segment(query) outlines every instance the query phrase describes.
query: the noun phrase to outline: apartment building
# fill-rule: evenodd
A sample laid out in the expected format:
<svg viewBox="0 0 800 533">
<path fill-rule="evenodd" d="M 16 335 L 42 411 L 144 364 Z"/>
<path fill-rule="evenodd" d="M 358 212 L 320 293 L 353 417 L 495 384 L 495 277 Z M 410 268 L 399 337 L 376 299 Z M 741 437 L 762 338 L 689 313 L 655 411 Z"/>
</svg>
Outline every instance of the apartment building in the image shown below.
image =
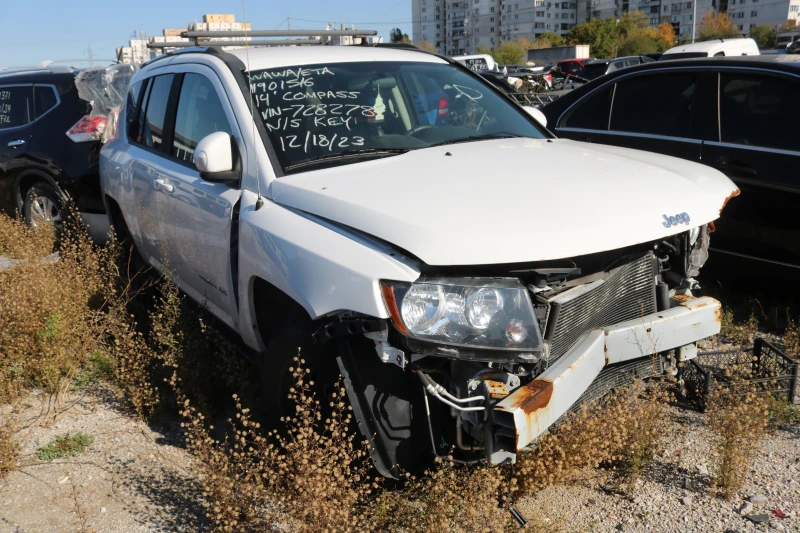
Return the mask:
<svg viewBox="0 0 800 533">
<path fill-rule="evenodd" d="M 727 0 L 727 12 L 742 33 L 747 33 L 757 25 L 766 24 L 778 28 L 785 27 L 788 20 L 800 21 L 800 0 Z"/>
<path fill-rule="evenodd" d="M 510 41 L 520 38 L 535 40 L 536 36 L 548 32 L 564 34 L 577 23 L 577 0 L 562 2 L 550 0 L 412 0 L 412 40 L 417 41 L 427 41 L 434 45 L 442 54 L 455 55 L 473 53 L 479 45 L 492 47 L 501 41 Z"/>
</svg>

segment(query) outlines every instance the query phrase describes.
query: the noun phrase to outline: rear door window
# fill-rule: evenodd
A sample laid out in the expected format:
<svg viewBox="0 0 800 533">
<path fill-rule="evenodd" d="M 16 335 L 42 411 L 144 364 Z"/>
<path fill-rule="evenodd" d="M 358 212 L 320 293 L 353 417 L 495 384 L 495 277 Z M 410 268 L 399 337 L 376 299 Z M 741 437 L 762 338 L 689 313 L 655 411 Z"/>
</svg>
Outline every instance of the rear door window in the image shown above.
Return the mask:
<svg viewBox="0 0 800 533">
<path fill-rule="evenodd" d="M 607 130 L 614 84 L 611 83 L 581 100 L 577 104 L 562 121 L 559 127 L 564 127 L 585 129 L 592 130 Z"/>
<path fill-rule="evenodd" d="M 126 100 L 126 110 L 125 114 L 126 120 L 126 128 L 128 139 L 133 140 L 137 138 L 139 130 L 139 125 L 138 108 L 140 100 L 143 81 L 139 81 L 131 85 Z"/>
<path fill-rule="evenodd" d="M 58 101 L 54 87 L 46 85 L 36 85 L 34 89 L 34 108 L 36 118 L 40 117 L 52 109 L 57 105 Z"/>
<path fill-rule="evenodd" d="M 33 87 L 29 85 L 25 86 L 0 86 L 0 130 L 13 128 L 23 126 L 29 123 L 34 119 L 33 98 Z"/>
<path fill-rule="evenodd" d="M 617 82 L 610 122 L 610 131 L 651 134 L 662 136 L 687 138 L 691 137 L 692 127 L 692 120 L 697 82 L 697 75 L 693 73 L 671 73 L 667 74 L 639 76 Z"/>
<path fill-rule="evenodd" d="M 193 73 L 187 73 L 184 77 L 178 103 L 173 143 L 171 151 L 172 155 L 194 166 L 193 154 L 198 142 L 212 133 L 221 131 L 231 134 L 231 128 L 225 111 L 214 87 L 205 76 Z"/>
<path fill-rule="evenodd" d="M 145 146 L 158 150 L 162 150 L 162 146 L 167 108 L 170 93 L 174 77 L 172 74 L 168 74 L 155 77 L 153 81 L 148 100 L 143 127 L 142 142 Z"/>
<path fill-rule="evenodd" d="M 800 120 L 800 83 L 782 77 L 755 74 L 723 73 L 720 79 L 720 132 L 721 142 L 743 145 L 800 151 L 796 130 Z"/>
</svg>

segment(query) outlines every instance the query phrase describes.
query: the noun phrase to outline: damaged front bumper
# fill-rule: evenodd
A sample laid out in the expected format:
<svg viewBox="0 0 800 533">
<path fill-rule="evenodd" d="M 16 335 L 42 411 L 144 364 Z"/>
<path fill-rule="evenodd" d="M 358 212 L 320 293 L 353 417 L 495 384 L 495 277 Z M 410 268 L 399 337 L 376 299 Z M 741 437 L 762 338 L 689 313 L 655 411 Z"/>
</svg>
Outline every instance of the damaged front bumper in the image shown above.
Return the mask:
<svg viewBox="0 0 800 533">
<path fill-rule="evenodd" d="M 672 308 L 636 319 L 589 331 L 562 356 L 534 380 L 514 391 L 493 408 L 492 417 L 496 432 L 514 435 L 513 444 L 498 442 L 494 448 L 502 453 L 492 454 L 492 462 L 501 462 L 511 453 L 524 449 L 566 413 L 588 388 L 605 366 L 643 357 L 678 348 L 687 347 L 684 351 L 690 354 L 693 343 L 719 333 L 721 324 L 721 303 L 712 298 L 681 296 L 671 300 Z"/>
</svg>

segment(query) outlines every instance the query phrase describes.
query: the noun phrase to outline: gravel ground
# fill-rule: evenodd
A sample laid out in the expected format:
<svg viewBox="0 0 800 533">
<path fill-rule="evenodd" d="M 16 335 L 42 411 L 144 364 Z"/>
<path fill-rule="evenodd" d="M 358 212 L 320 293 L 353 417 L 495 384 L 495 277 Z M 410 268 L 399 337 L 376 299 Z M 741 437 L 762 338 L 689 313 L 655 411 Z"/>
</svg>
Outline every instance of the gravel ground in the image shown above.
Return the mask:
<svg viewBox="0 0 800 533">
<path fill-rule="evenodd" d="M 179 422 L 166 427 L 149 426 L 121 410 L 115 397 L 109 391 L 73 398 L 75 404 L 60 416 L 55 424 L 46 428 L 41 427 L 45 398 L 32 393 L 17 406 L 16 414 L 22 427 L 17 436 L 22 446 L 19 469 L 0 482 L 0 532 L 30 533 L 118 532 L 122 533 L 190 531 L 203 528 L 203 511 L 200 505 L 200 491 L 191 470 L 191 456 L 180 447 Z M 76 457 L 43 462 L 36 457 L 36 450 L 58 436 L 79 431 L 96 438 L 87 451 Z M 7 415 L 11 407 L 4 406 L 0 416 Z"/>
<path fill-rule="evenodd" d="M 778 431 L 766 437 L 753 467 L 748 484 L 733 501 L 720 500 L 710 494 L 709 460 L 711 456 L 710 433 L 701 414 L 670 406 L 662 452 L 643 475 L 631 498 L 605 492 L 598 481 L 552 486 L 519 502 L 518 509 L 526 516 L 542 515 L 556 522 L 563 522 L 565 530 L 571 532 L 693 532 L 800 531 L 800 428 Z M 737 511 L 755 494 L 765 497 L 766 502 L 752 504 L 752 509 L 743 516 Z M 764 514 L 770 516 L 767 523 L 757 525 L 745 516 Z M 781 509 L 786 518 L 780 519 L 771 511 Z"/>
<path fill-rule="evenodd" d="M 22 445 L 21 468 L 0 483 L 0 532 L 125 532 L 205 531 L 200 491 L 189 454 L 180 447 L 181 433 L 178 421 L 164 427 L 146 424 L 122 410 L 112 393 L 102 391 L 73 399 L 75 404 L 50 427 L 41 427 L 45 398 L 33 393 L 18 405 L 16 415 L 23 426 L 17 436 Z M 520 501 L 516 507 L 529 519 L 545 517 L 570 532 L 699 532 L 800 531 L 800 428 L 778 431 L 766 437 L 750 477 L 749 484 L 732 503 L 711 496 L 708 463 L 711 451 L 703 414 L 670 406 L 665 430 L 663 451 L 645 473 L 632 498 L 605 492 L 598 481 L 589 479 L 581 483 L 553 486 Z M 87 452 L 74 458 L 43 462 L 36 457 L 36 450 L 61 434 L 80 431 L 96 438 Z M 756 525 L 736 511 L 755 494 L 763 495 L 767 502 L 754 504 L 748 515 L 769 514 L 769 523 Z M 787 517 L 779 520 L 772 511 L 777 508 Z M 9 407 L 0 408 L 0 416 L 8 414 Z"/>
</svg>

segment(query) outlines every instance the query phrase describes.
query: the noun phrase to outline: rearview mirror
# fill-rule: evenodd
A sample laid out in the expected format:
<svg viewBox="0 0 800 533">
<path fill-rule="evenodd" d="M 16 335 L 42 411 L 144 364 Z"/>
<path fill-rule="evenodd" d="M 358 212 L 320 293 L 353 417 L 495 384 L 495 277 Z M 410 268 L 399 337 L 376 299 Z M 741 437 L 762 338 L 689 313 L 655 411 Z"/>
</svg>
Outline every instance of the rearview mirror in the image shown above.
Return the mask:
<svg viewBox="0 0 800 533">
<path fill-rule="evenodd" d="M 526 112 L 530 115 L 539 123 L 546 128 L 547 126 L 547 118 L 539 109 L 532 106 L 523 106 Z"/>
<path fill-rule="evenodd" d="M 233 148 L 230 135 L 225 132 L 215 132 L 203 138 L 197 145 L 194 152 L 194 162 L 196 167 L 200 172 L 202 178 L 211 181 L 230 181 L 238 178 L 233 171 Z"/>
</svg>

